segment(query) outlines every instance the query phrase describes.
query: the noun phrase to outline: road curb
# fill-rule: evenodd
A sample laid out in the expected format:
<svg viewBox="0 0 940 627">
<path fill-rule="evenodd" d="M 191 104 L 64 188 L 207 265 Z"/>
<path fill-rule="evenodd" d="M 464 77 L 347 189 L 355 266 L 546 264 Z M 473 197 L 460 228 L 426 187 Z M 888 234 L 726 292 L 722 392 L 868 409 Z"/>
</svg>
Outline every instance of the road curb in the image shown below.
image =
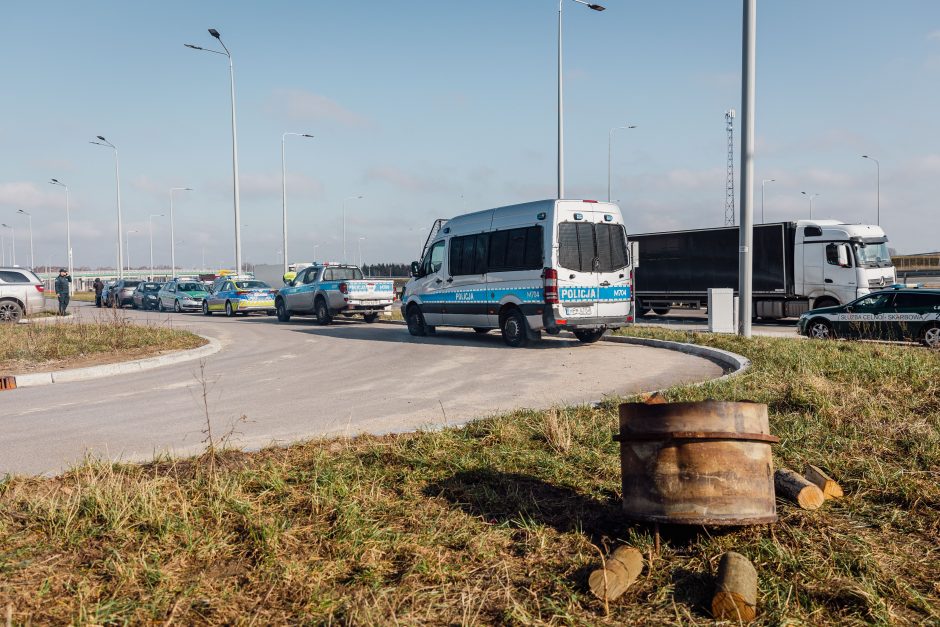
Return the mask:
<svg viewBox="0 0 940 627">
<path fill-rule="evenodd" d="M 61 383 L 83 381 L 125 374 L 140 372 L 169 365 L 200 359 L 216 353 L 223 347 L 218 339 L 208 336 L 198 335 L 207 341 L 207 344 L 196 348 L 148 358 L 110 364 L 48 372 L 23 374 L 14 376 L 16 388 L 30 387 Z"/>
<path fill-rule="evenodd" d="M 659 339 L 624 336 L 606 336 L 601 340 L 615 343 L 639 345 L 672 350 L 707 359 L 722 367 L 726 372 L 723 376 L 715 379 L 710 379 L 705 382 L 719 381 L 740 375 L 747 371 L 751 365 L 751 361 L 745 357 L 729 351 L 701 345 Z"/>
</svg>

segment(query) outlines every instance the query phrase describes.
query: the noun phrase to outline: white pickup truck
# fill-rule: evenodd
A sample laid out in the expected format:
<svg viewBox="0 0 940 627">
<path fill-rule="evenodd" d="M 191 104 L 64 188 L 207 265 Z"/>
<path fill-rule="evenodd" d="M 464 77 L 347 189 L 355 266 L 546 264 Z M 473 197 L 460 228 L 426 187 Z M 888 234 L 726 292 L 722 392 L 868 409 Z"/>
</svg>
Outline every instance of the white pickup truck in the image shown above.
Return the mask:
<svg viewBox="0 0 940 627">
<path fill-rule="evenodd" d="M 373 323 L 381 312 L 388 311 L 394 300 L 394 282 L 386 279 L 365 279 L 358 266 L 338 264 L 316 264 L 300 271 L 292 282 L 279 290 L 275 302 L 278 320 L 282 322 L 288 322 L 292 315 L 314 315 L 318 323 L 323 325 L 330 324 L 336 315 L 348 316 L 362 315 L 366 323 Z"/>
</svg>

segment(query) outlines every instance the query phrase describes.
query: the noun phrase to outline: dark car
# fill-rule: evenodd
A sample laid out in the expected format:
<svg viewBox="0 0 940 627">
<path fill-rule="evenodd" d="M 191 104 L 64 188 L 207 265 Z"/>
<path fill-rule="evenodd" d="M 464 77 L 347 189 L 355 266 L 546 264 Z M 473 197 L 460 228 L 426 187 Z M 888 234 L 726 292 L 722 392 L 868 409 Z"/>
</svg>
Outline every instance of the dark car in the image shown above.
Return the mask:
<svg viewBox="0 0 940 627">
<path fill-rule="evenodd" d="M 132 304 L 133 294 L 136 288 L 141 282 L 137 280 L 119 280 L 107 291 L 107 297 L 105 301 L 106 306 L 111 307 L 123 307 Z"/>
<path fill-rule="evenodd" d="M 159 302 L 158 294 L 162 286 L 162 283 L 147 282 L 143 282 L 138 284 L 132 295 L 132 307 L 135 309 L 142 309 L 146 310 L 153 309 L 157 309 Z"/>
<path fill-rule="evenodd" d="M 892 341 L 919 341 L 931 348 L 940 348 L 940 288 L 913 288 L 904 286 L 874 292 L 841 306 L 829 307 L 812 310 L 803 314 L 798 323 L 799 333 L 815 339 L 844 338 L 859 339 L 872 339 Z"/>
</svg>

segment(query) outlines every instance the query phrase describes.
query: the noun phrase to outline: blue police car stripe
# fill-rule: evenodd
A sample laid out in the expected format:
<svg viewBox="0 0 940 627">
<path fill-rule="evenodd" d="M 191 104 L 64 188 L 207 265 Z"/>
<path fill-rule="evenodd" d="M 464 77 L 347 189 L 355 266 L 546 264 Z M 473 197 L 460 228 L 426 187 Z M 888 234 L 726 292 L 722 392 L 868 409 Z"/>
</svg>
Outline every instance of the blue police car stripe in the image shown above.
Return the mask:
<svg viewBox="0 0 940 627">
<path fill-rule="evenodd" d="M 492 289 L 461 290 L 455 289 L 420 295 L 423 303 L 496 303 L 508 296 L 514 297 L 523 303 L 544 303 L 544 290 L 540 288 L 496 288 Z M 631 290 L 629 286 L 602 286 L 596 287 L 574 286 L 559 288 L 559 300 L 562 304 L 577 302 L 598 302 L 605 303 L 630 301 Z"/>
</svg>

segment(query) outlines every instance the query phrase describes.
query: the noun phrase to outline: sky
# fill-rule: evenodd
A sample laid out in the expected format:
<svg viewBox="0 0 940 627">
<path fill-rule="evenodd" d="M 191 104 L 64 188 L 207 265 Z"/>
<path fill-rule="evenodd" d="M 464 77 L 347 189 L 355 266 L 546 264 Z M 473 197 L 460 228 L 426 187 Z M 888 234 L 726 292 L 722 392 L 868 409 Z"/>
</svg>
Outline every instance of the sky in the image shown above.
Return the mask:
<svg viewBox="0 0 940 627">
<path fill-rule="evenodd" d="M 123 216 L 132 266 L 149 264 L 149 223 L 153 224 L 154 263 L 169 263 L 169 188 L 194 188 L 174 195 L 178 265 L 234 266 L 229 74 L 226 57 L 184 48 L 184 43 L 215 47 L 207 28 L 217 28 L 234 57 L 244 260 L 253 263 L 279 263 L 281 252 L 281 137 L 284 132 L 310 133 L 315 138 L 286 138 L 290 261 L 343 260 L 343 203 L 347 208 L 347 259 L 407 262 L 417 257 L 434 218 L 555 196 L 557 4 L 554 0 L 291 2 L 35 2 L 5 2 L 0 23 L 0 221 L 15 228 L 17 263 L 26 264 L 29 245 L 26 211 L 32 215 L 36 264 L 65 265 L 65 191 L 47 183 L 53 176 L 70 186 L 75 266 L 115 265 L 117 231 L 113 152 L 88 142 L 101 134 L 119 148 Z M 758 0 L 755 216 L 761 221 L 761 181 L 766 179 L 763 209 L 767 222 L 809 218 L 810 202 L 801 192 L 816 193 L 814 217 L 875 224 L 878 199 L 875 157 L 879 160 L 881 221 L 894 249 L 906 253 L 940 250 L 940 3 L 935 0 Z M 606 199 L 609 129 L 636 124 L 637 128 L 612 134 L 612 196 L 621 206 L 630 233 L 723 225 L 727 150 L 724 111 L 740 107 L 742 0 L 662 0 L 655 2 L 607 0 L 604 13 L 564 0 L 566 197 Z M 8 263 L 12 232 L 0 228 Z M 740 127 L 735 128 L 735 171 L 739 170 Z"/>
</svg>

